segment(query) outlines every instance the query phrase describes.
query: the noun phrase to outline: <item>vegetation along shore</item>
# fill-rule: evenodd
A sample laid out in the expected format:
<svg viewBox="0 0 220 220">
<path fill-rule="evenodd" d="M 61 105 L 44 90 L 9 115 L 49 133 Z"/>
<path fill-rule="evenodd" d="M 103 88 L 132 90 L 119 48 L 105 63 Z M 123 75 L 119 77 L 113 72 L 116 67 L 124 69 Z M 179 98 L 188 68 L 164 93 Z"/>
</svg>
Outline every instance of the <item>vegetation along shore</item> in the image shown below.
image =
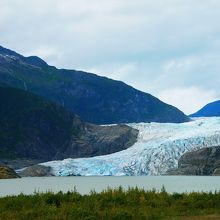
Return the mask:
<svg viewBox="0 0 220 220">
<path fill-rule="evenodd" d="M 132 188 L 125 190 L 121 187 L 114 189 L 108 189 L 100 193 L 92 192 L 88 195 L 81 195 L 76 191 L 64 193 L 60 192 L 55 194 L 51 192 L 45 193 L 36 193 L 33 195 L 27 195 L 11 196 L 0 198 L 0 219 L 80 219 L 146 219 L 216 219 L 220 219 L 220 192 L 209 193 L 205 192 L 200 193 L 196 192 L 179 194 L 179 193 L 168 194 L 164 188 L 158 193 L 156 190 L 146 191 L 136 188 Z"/>
</svg>

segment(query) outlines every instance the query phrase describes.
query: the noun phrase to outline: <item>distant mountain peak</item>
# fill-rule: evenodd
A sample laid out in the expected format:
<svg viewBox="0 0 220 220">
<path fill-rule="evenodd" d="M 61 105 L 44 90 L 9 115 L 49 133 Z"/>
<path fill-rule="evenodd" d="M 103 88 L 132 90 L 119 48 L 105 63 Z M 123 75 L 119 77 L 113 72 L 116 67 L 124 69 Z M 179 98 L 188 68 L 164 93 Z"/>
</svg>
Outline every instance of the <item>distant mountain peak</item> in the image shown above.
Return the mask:
<svg viewBox="0 0 220 220">
<path fill-rule="evenodd" d="M 47 63 L 43 60 L 40 58 L 36 56 L 30 56 L 26 57 L 19 54 L 14 51 L 11 50 L 3 47 L 1 45 L 0 48 L 0 55 L 10 58 L 10 59 L 14 60 L 18 59 L 30 65 L 32 65 L 40 67 L 47 66 Z"/>
<path fill-rule="evenodd" d="M 219 100 L 212 102 L 206 105 L 201 109 L 195 113 L 190 115 L 190 117 L 209 117 L 220 116 L 220 100 Z"/>
<path fill-rule="evenodd" d="M 26 57 L 27 62 L 32 65 L 43 67 L 43 66 L 47 66 L 48 64 L 43 60 L 37 56 L 28 56 L 30 57 Z"/>
</svg>

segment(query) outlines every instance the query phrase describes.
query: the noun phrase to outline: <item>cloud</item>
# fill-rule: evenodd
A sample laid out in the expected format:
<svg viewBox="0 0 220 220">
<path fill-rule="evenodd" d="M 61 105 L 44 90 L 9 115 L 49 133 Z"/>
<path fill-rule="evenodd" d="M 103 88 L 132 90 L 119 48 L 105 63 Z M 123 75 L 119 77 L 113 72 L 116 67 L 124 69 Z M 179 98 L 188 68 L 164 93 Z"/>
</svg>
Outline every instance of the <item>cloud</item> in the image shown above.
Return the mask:
<svg viewBox="0 0 220 220">
<path fill-rule="evenodd" d="M 189 87 L 187 88 L 175 88 L 169 89 L 162 91 L 158 94 L 159 98 L 165 102 L 175 105 L 177 107 L 187 114 L 191 114 L 194 113 L 203 107 L 208 103 L 216 100 L 217 96 L 218 97 L 215 91 L 205 91 L 199 88 L 195 87 Z"/>
<path fill-rule="evenodd" d="M 197 93 L 191 93 L 192 99 L 187 111 L 192 111 L 199 105 L 203 104 L 204 93 L 210 95 L 205 101 L 220 98 L 219 87 L 220 80 L 219 73 L 220 26 L 218 21 L 220 20 L 220 2 L 216 0 L 178 0 L 155 0 L 110 0 L 79 0 L 67 0 L 63 1 L 57 0 L 0 0 L 0 44 L 26 55 L 37 55 L 45 59 L 49 64 L 64 68 L 88 70 L 103 75 L 123 81 L 137 88 L 157 96 L 163 93 L 169 96 L 165 91 L 170 91 L 178 89 L 178 91 L 197 89 Z M 186 109 L 185 104 L 180 104 L 176 98 L 172 104 L 178 105 L 180 109 Z"/>
<path fill-rule="evenodd" d="M 55 63 L 59 60 L 62 59 L 61 55 L 58 50 L 54 47 L 49 47 L 46 45 L 44 46 L 38 47 L 37 49 L 30 51 L 28 51 L 22 54 L 22 55 L 26 56 L 37 55 L 43 59 L 45 60 L 49 60 L 53 63 Z"/>
</svg>

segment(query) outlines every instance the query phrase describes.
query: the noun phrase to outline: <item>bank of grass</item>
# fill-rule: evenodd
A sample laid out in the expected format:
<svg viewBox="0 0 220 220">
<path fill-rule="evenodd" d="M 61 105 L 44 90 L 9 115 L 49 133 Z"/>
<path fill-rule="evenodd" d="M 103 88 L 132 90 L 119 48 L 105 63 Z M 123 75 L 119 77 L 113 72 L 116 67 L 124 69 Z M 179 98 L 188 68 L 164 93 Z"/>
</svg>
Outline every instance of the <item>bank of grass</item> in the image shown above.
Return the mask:
<svg viewBox="0 0 220 220">
<path fill-rule="evenodd" d="M 85 219 L 89 220 L 96 219 L 117 219 L 121 220 L 126 219 L 147 219 L 151 220 L 162 219 L 187 219 L 187 220 L 191 219 L 195 220 L 200 219 L 220 219 L 220 192 L 211 193 L 199 193 L 195 192 L 188 194 L 187 193 L 181 194 L 177 193 L 169 194 L 163 189 L 159 192 L 154 190 L 150 191 L 146 191 L 136 188 L 124 190 L 121 187 L 117 189 L 108 189 L 100 193 L 92 192 L 88 195 L 82 195 L 75 191 L 73 192 L 64 193 L 60 192 L 55 194 L 50 192 L 46 193 L 36 193 L 33 195 L 27 195 L 11 196 L 0 198 L 0 220 L 11 219 L 44 219 Z"/>
</svg>

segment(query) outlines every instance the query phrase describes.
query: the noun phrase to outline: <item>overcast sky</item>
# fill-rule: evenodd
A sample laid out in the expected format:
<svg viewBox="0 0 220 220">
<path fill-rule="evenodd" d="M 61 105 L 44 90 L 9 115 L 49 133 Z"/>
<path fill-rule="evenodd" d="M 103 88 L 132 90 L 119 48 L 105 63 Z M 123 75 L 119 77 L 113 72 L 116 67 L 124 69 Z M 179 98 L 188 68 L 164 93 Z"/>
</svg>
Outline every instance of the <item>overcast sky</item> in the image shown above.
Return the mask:
<svg viewBox="0 0 220 220">
<path fill-rule="evenodd" d="M 194 112 L 207 103 L 220 98 L 220 15 L 220 0 L 77 0 L 0 0 L 0 44 L 24 55 L 38 55 L 50 64 L 58 67 L 85 70 L 115 79 L 121 80 L 141 90 L 152 94 L 164 101 L 176 106 L 187 114 Z"/>
</svg>

